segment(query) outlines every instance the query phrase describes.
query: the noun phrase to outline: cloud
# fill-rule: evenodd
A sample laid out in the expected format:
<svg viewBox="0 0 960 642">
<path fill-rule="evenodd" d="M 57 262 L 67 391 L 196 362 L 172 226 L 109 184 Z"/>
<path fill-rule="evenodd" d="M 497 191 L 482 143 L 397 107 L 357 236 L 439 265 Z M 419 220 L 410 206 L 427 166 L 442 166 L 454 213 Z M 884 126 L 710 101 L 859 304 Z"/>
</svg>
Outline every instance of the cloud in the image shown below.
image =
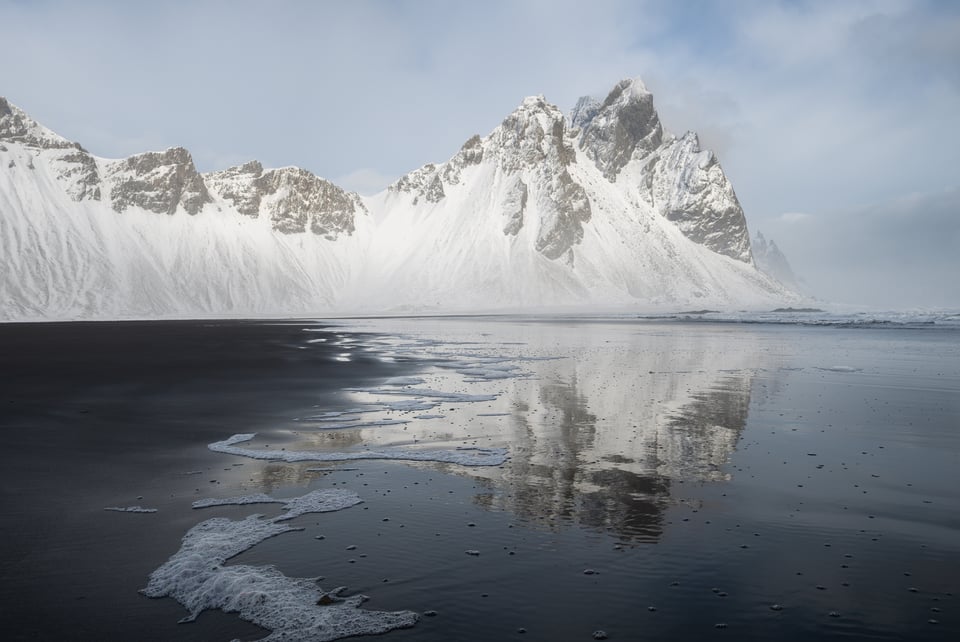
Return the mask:
<svg viewBox="0 0 960 642">
<path fill-rule="evenodd" d="M 781 214 L 775 219 L 784 223 L 791 224 L 800 223 L 809 220 L 812 215 L 802 212 L 786 212 Z"/>
<path fill-rule="evenodd" d="M 960 187 L 938 192 L 908 195 L 899 199 L 851 209 L 830 211 L 816 217 L 804 216 L 802 225 L 797 225 L 786 214 L 771 222 L 762 230 L 768 238 L 773 238 L 785 253 L 797 273 L 807 280 L 813 293 L 828 300 L 887 308 L 914 306 L 956 308 L 960 303 L 960 282 L 957 278 L 960 251 Z"/>
</svg>

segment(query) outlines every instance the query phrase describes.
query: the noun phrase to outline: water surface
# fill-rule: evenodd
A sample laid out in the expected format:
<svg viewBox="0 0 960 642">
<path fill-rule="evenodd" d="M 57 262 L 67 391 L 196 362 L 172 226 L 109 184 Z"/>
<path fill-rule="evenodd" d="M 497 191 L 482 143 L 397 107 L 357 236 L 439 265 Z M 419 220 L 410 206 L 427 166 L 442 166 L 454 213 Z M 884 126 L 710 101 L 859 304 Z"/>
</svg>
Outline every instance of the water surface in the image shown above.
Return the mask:
<svg viewBox="0 0 960 642">
<path fill-rule="evenodd" d="M 333 328 L 312 322 L 283 323 L 19 326 L 0 328 L 0 345 L 14 372 L 0 426 L 6 441 L 3 509 L 17 527 L 4 545 L 4 626 L 14 639 L 74 638 L 127 639 L 257 639 L 267 632 L 213 611 L 179 626 L 184 609 L 170 599 L 150 600 L 138 594 L 149 573 L 175 553 L 185 532 L 205 518 L 279 514 L 275 504 L 190 509 L 191 501 L 261 492 L 292 498 L 318 488 L 344 488 L 358 493 L 365 503 L 337 513 L 303 516 L 288 522 L 306 529 L 264 541 L 232 560 L 239 565 L 275 565 L 289 577 L 321 577 L 324 590 L 343 585 L 369 596 L 368 609 L 428 612 L 413 629 L 393 631 L 384 639 L 590 639 L 600 629 L 612 639 L 955 639 L 960 632 L 960 336 L 956 328 L 927 325 L 716 323 L 699 320 L 462 318 L 360 320 Z M 239 433 L 257 433 L 246 446 L 259 451 L 346 453 L 373 450 L 467 452 L 469 448 L 504 449 L 508 459 L 499 467 L 403 461 L 307 462 L 265 461 L 210 452 L 205 445 Z M 137 504 L 159 508 L 154 514 L 110 513 L 102 508 Z"/>
</svg>

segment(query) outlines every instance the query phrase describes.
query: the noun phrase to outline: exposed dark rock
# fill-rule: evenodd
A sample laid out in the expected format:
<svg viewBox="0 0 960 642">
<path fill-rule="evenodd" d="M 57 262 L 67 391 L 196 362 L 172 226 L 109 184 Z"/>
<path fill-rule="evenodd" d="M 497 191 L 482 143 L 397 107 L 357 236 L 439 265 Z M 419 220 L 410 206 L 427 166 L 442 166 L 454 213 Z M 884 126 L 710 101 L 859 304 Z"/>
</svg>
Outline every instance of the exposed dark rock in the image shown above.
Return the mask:
<svg viewBox="0 0 960 642">
<path fill-rule="evenodd" d="M 107 171 L 112 183 L 111 196 L 113 209 L 121 212 L 134 205 L 156 213 L 174 214 L 180 205 L 191 215 L 197 214 L 204 205 L 212 201 L 202 178 L 195 168 L 192 158 L 187 150 L 181 147 L 175 147 L 162 152 L 145 152 L 111 164 Z"/>
</svg>

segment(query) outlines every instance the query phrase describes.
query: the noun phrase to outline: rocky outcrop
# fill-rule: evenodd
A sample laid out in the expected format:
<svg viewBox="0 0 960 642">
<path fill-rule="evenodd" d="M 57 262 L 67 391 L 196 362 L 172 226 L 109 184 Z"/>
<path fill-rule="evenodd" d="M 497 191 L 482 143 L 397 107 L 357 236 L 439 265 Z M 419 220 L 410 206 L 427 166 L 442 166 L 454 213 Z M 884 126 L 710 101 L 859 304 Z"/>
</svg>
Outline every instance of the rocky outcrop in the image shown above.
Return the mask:
<svg viewBox="0 0 960 642">
<path fill-rule="evenodd" d="M 0 97 L 0 141 L 6 141 L 18 143 L 39 149 L 65 149 L 69 148 L 82 149 L 79 144 L 70 141 L 42 126 L 20 109 L 11 103 L 4 97 Z"/>
<path fill-rule="evenodd" d="M 503 221 L 502 227 L 504 235 L 515 236 L 527 225 L 536 225 L 535 250 L 550 259 L 557 259 L 568 253 L 583 237 L 582 225 L 591 219 L 591 206 L 585 190 L 567 170 L 576 160 L 575 143 L 562 113 L 541 96 L 526 98 L 487 138 L 471 137 L 451 160 L 441 165 L 429 164 L 401 178 L 389 187 L 390 192 L 412 195 L 412 205 L 422 202 L 439 204 L 452 186 L 460 184 L 462 175 L 466 168 L 483 163 L 492 165 L 500 180 L 508 186 L 497 201 Z M 537 221 L 526 220 L 531 200 L 536 203 Z"/>
<path fill-rule="evenodd" d="M 344 234 L 352 234 L 355 229 L 354 216 L 366 213 L 366 209 L 357 194 L 347 192 L 332 183 L 300 168 L 285 168 L 265 171 L 258 161 L 251 162 L 204 176 L 211 190 L 227 201 L 241 214 L 255 218 L 263 216 L 269 219 L 274 230 L 286 234 L 309 232 L 333 240 Z"/>
<path fill-rule="evenodd" d="M 590 221 L 592 210 L 585 190 L 571 175 L 567 168 L 577 160 L 572 138 L 568 136 L 565 118 L 558 108 L 547 103 L 541 95 L 527 99 L 489 136 L 489 145 L 501 171 L 508 175 L 519 174 L 527 178 L 536 198 L 539 215 L 535 249 L 551 260 L 560 258 L 583 239 L 583 223 Z M 516 211 L 504 213 L 516 219 Z"/>
<path fill-rule="evenodd" d="M 614 182 L 620 172 L 630 161 L 646 157 L 661 145 L 663 138 L 663 130 L 657 113 L 653 105 L 653 97 L 638 79 L 624 80 L 617 84 L 601 104 L 589 98 L 581 98 L 571 115 L 572 125 L 582 129 L 579 140 L 579 146 L 596 165 L 607 179 Z"/>
<path fill-rule="evenodd" d="M 175 147 L 162 152 L 148 152 L 110 163 L 106 169 L 106 174 L 111 183 L 110 196 L 113 209 L 119 213 L 134 206 L 156 213 L 173 215 L 180 206 L 189 214 L 196 215 L 204 205 L 212 201 L 205 184 L 195 167 L 191 156 L 187 150 L 181 147 Z"/>
<path fill-rule="evenodd" d="M 72 142 L 41 125 L 20 109 L 0 96 L 0 140 L 18 144 L 30 154 L 23 164 L 26 169 L 34 169 L 33 155 L 42 153 L 47 156 L 56 172 L 56 177 L 65 184 L 65 190 L 74 201 L 91 200 L 101 200 L 101 179 L 96 161 L 79 143 Z M 18 165 L 12 158 L 8 163 L 8 169 L 13 169 Z"/>
<path fill-rule="evenodd" d="M 101 178 L 96 160 L 88 153 L 81 149 L 69 149 L 52 160 L 51 165 L 55 166 L 58 171 L 57 178 L 65 183 L 65 190 L 75 201 L 92 200 L 101 200 Z"/>
<path fill-rule="evenodd" d="M 716 252 L 747 263 L 753 263 L 745 216 L 731 184 L 725 175 L 715 155 L 710 150 L 701 150 L 696 134 L 689 132 L 681 138 L 667 141 L 643 166 L 642 181 L 649 186 L 651 202 L 656 210 L 673 223 L 690 239 Z"/>
<path fill-rule="evenodd" d="M 503 230 L 504 234 L 509 235 L 516 236 L 523 227 L 523 217 L 526 209 L 528 196 L 528 189 L 525 183 L 521 180 L 519 176 L 515 176 L 510 186 L 506 191 L 501 206 L 506 221 Z"/>
</svg>

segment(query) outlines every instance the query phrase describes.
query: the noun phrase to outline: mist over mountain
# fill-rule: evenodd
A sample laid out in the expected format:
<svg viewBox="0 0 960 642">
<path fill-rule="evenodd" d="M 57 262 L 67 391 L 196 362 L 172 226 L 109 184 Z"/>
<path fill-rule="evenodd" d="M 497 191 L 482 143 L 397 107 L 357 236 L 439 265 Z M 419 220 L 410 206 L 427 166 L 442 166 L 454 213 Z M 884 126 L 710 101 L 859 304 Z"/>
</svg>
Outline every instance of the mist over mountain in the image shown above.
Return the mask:
<svg viewBox="0 0 960 642">
<path fill-rule="evenodd" d="M 796 275 L 787 258 L 772 238 L 767 240 L 761 232 L 757 231 L 751 243 L 756 266 L 760 271 L 773 278 L 792 290 L 800 293 L 805 290 L 802 279 Z"/>
<path fill-rule="evenodd" d="M 100 158 L 42 125 L 5 99 L 0 99 L 0 319 L 116 318 L 182 316 L 306 315 L 333 313 L 634 309 L 669 306 L 765 307 L 800 300 L 787 281 L 771 279 L 756 267 L 743 210 L 714 153 L 702 149 L 694 132 L 677 137 L 664 131 L 650 95 L 639 79 L 621 81 L 603 98 L 582 98 L 568 117 L 541 96 L 527 98 L 488 135 L 471 137 L 447 162 L 423 165 L 372 197 L 361 197 L 301 168 L 268 169 L 255 160 L 220 171 L 199 174 L 187 149 L 175 148 L 118 159 Z"/>
</svg>

